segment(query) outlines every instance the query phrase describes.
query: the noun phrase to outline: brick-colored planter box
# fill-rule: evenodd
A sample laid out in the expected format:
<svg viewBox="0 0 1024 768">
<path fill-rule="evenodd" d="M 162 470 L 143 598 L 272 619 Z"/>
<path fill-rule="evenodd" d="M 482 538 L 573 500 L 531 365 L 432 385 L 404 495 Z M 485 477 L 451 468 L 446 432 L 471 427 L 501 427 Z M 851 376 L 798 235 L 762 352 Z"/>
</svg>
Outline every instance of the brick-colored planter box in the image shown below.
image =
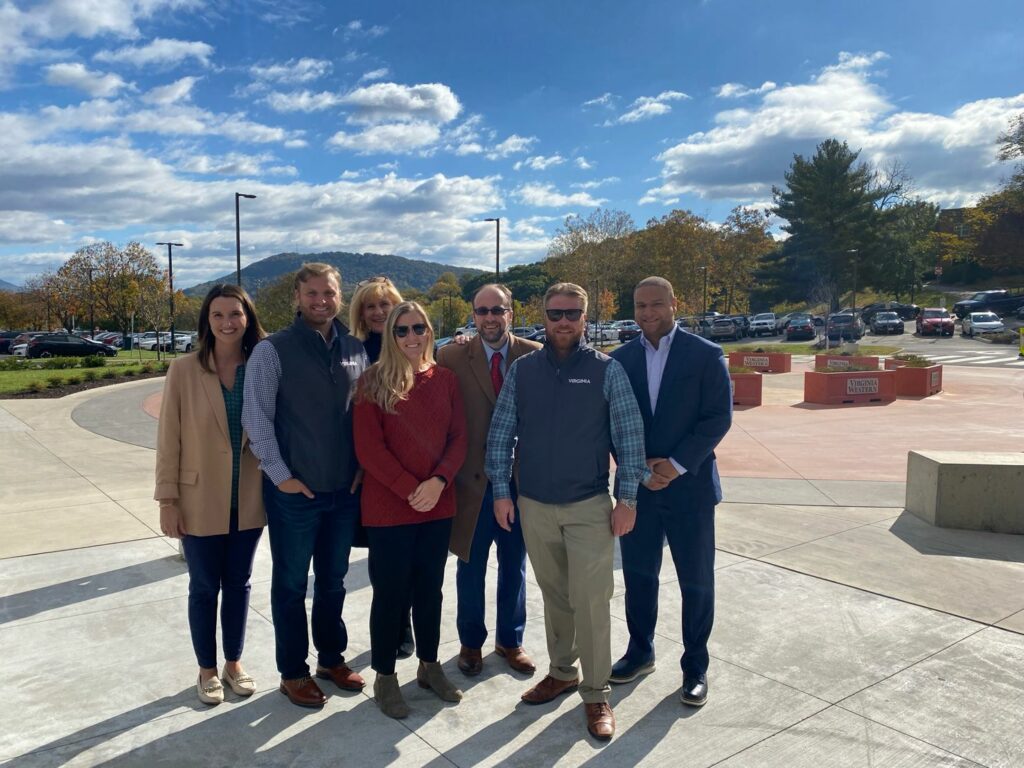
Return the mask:
<svg viewBox="0 0 1024 768">
<path fill-rule="evenodd" d="M 884 370 L 895 370 L 899 368 L 903 367 L 907 365 L 907 361 L 899 359 L 893 358 L 886 358 L 884 361 Z"/>
<path fill-rule="evenodd" d="M 900 396 L 910 396 L 923 397 L 930 396 L 942 391 L 942 365 L 934 365 L 925 368 L 900 366 L 895 369 L 896 379 L 896 394 Z"/>
<path fill-rule="evenodd" d="M 815 368 L 821 368 L 826 367 L 833 370 L 841 370 L 849 368 L 850 366 L 867 367 L 877 369 L 879 365 L 879 358 L 876 356 L 849 356 L 819 354 L 815 356 Z"/>
<path fill-rule="evenodd" d="M 829 372 L 807 371 L 804 376 L 804 401 L 810 403 L 836 405 L 888 402 L 896 399 L 896 371 L 881 371 Z"/>
<path fill-rule="evenodd" d="M 728 352 L 729 366 L 748 368 L 763 373 L 790 372 L 792 368 L 792 357 L 791 353 Z"/>
<path fill-rule="evenodd" d="M 762 402 L 762 374 L 758 372 L 748 373 L 730 373 L 733 406 L 760 406 Z"/>
</svg>

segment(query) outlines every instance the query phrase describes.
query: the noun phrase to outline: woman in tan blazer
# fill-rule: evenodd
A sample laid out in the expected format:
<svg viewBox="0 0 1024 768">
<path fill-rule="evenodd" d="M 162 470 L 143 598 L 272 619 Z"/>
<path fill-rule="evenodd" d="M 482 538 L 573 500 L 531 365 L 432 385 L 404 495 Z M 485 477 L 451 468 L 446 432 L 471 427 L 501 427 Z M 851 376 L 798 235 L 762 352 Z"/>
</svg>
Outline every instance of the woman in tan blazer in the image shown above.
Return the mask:
<svg viewBox="0 0 1024 768">
<path fill-rule="evenodd" d="M 160 503 L 160 524 L 165 535 L 181 539 L 189 571 L 188 619 L 198 665 L 197 692 L 200 701 L 211 705 L 223 701 L 224 690 L 217 673 L 216 624 L 218 597 L 221 601 L 221 627 L 225 663 L 221 677 L 237 695 L 248 696 L 255 691 L 254 681 L 240 666 L 254 555 L 266 520 L 262 501 L 261 472 L 241 426 L 242 398 L 246 361 L 255 344 L 266 335 L 258 320 L 252 300 L 245 291 L 236 285 L 220 284 L 210 290 L 201 307 L 198 324 L 199 344 L 197 353 L 176 359 L 167 372 L 158 429 L 155 497 Z"/>
</svg>

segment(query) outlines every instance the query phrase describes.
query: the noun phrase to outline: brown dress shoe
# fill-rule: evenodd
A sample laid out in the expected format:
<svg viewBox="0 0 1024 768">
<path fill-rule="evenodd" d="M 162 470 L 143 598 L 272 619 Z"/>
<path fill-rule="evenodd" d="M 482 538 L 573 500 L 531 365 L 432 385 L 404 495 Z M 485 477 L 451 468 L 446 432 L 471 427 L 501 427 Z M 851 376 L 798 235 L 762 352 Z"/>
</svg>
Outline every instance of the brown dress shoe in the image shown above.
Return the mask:
<svg viewBox="0 0 1024 768">
<path fill-rule="evenodd" d="M 316 677 L 323 679 L 328 679 L 335 683 L 340 689 L 350 691 L 358 691 L 363 689 L 365 685 L 365 681 L 359 674 L 355 672 L 343 662 L 333 667 L 327 668 L 318 665 L 316 669 Z"/>
<path fill-rule="evenodd" d="M 460 649 L 457 665 L 460 671 L 467 676 L 475 676 L 480 674 L 482 670 L 482 655 L 480 649 L 474 649 L 463 645 Z"/>
<path fill-rule="evenodd" d="M 609 703 L 586 703 L 585 707 L 588 731 L 596 739 L 606 741 L 611 739 L 615 731 L 615 719 Z"/>
<path fill-rule="evenodd" d="M 522 701 L 528 704 L 541 704 L 549 702 L 561 695 L 575 690 L 579 684 L 578 679 L 568 681 L 560 680 L 549 675 L 521 696 Z"/>
<path fill-rule="evenodd" d="M 309 675 L 295 679 L 282 679 L 279 688 L 280 692 L 286 695 L 293 704 L 309 708 L 322 708 L 328 699 L 313 679 Z"/>
<path fill-rule="evenodd" d="M 499 656 L 506 659 L 509 665 L 514 671 L 531 675 L 536 671 L 536 667 L 534 663 L 526 653 L 523 647 L 506 648 L 497 644 L 495 646 L 495 653 Z"/>
</svg>

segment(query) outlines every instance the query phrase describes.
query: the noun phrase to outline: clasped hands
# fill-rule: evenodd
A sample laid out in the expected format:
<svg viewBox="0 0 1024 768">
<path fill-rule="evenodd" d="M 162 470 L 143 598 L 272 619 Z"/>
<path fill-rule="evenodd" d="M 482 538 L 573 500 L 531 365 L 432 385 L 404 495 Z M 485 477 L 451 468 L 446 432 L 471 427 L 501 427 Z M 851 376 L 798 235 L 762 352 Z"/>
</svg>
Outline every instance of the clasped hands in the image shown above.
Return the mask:
<svg viewBox="0 0 1024 768">
<path fill-rule="evenodd" d="M 648 458 L 646 462 L 648 467 L 652 473 L 651 477 L 643 483 L 645 487 L 652 491 L 656 491 L 664 489 L 675 479 L 679 477 L 679 473 L 669 459 L 665 458 Z"/>
</svg>

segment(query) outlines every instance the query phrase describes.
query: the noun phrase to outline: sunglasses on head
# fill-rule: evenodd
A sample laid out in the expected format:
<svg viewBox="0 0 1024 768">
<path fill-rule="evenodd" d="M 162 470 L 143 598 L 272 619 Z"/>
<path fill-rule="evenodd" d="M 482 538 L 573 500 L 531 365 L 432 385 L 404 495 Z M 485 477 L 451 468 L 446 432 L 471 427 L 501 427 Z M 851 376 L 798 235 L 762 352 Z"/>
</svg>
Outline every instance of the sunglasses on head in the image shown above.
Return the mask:
<svg viewBox="0 0 1024 768">
<path fill-rule="evenodd" d="M 428 325 L 421 323 L 410 325 L 395 325 L 393 331 L 395 336 L 399 338 L 404 338 L 409 334 L 410 330 L 417 336 L 422 336 L 427 333 Z"/>
<path fill-rule="evenodd" d="M 575 322 L 579 320 L 583 314 L 583 309 L 546 309 L 546 317 L 553 322 L 557 322 L 562 320 L 563 316 L 571 322 Z"/>
<path fill-rule="evenodd" d="M 475 315 L 483 317 L 489 314 L 496 316 L 501 316 L 510 310 L 501 306 L 493 306 L 491 307 L 474 307 L 473 311 Z"/>
<path fill-rule="evenodd" d="M 382 276 L 375 276 L 377 277 L 372 277 L 357 283 L 357 288 L 362 287 L 366 285 L 377 283 L 386 284 L 392 284 L 389 278 Z"/>
</svg>

